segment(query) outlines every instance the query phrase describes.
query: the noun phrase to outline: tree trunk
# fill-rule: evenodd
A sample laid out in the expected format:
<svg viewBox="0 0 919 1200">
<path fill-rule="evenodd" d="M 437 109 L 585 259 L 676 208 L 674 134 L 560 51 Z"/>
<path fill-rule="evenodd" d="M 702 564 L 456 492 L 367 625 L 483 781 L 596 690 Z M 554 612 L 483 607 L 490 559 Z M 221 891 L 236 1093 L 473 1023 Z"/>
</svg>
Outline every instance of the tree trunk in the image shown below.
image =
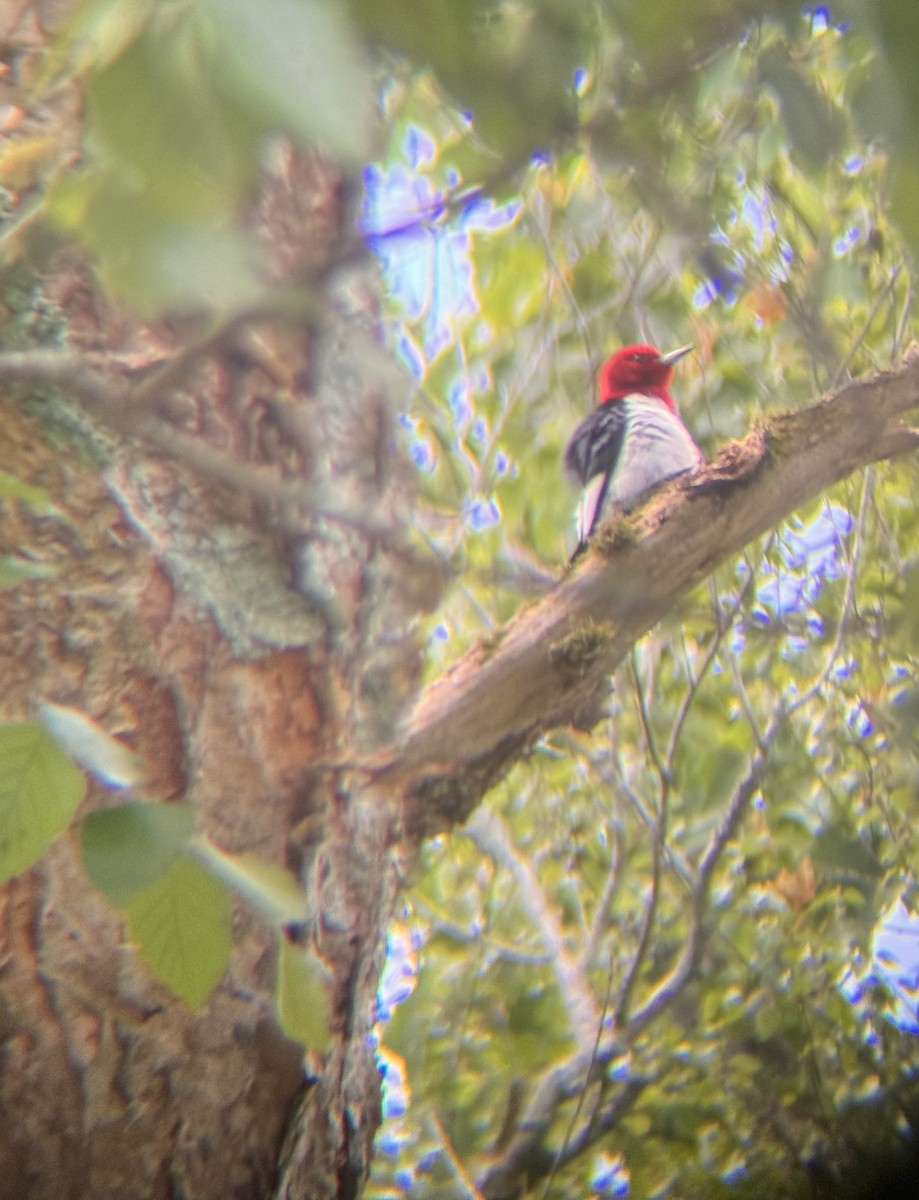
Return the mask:
<svg viewBox="0 0 919 1200">
<path fill-rule="evenodd" d="M 248 851 L 295 870 L 304 883 L 308 911 L 295 937 L 309 943 L 329 967 L 333 1044 L 327 1056 L 309 1055 L 280 1032 L 274 1009 L 275 934 L 240 903 L 235 910 L 233 964 L 200 1012 L 190 1010 L 153 979 L 127 943 L 119 914 L 87 883 L 74 839 L 60 838 L 38 865 L 3 887 L 0 1197 L 46 1197 L 351 1197 L 364 1179 L 379 1115 L 379 1082 L 370 1041 L 386 928 L 398 887 L 394 801 L 351 794 L 330 763 L 348 746 L 368 750 L 389 736 L 394 718 L 417 682 L 418 650 L 406 629 L 424 591 L 435 600 L 439 579 L 403 540 L 408 498 L 376 345 L 373 283 L 358 273 L 334 286 L 324 279 L 344 217 L 339 179 L 319 160 L 290 156 L 266 182 L 258 219 L 275 279 L 326 288 L 329 311 L 321 329 L 240 320 L 190 353 L 201 333 L 189 321 L 144 328 L 100 299 L 86 265 L 67 253 L 50 263 L 21 322 L 35 332 L 39 312 L 56 311 L 71 349 L 95 363 L 116 401 L 107 428 L 92 424 L 61 388 L 31 392 L 6 405 L 0 439 L 0 469 L 48 490 L 57 512 L 40 516 L 20 502 L 2 502 L 3 550 L 42 564 L 48 575 L 0 593 L 3 720 L 30 719 L 37 698 L 77 707 L 135 748 L 145 767 L 142 796 L 193 804 L 199 829 L 228 852 Z M 120 799 L 93 784 L 79 815 Z M 297 501 L 303 480 L 326 514 Z"/>
</svg>

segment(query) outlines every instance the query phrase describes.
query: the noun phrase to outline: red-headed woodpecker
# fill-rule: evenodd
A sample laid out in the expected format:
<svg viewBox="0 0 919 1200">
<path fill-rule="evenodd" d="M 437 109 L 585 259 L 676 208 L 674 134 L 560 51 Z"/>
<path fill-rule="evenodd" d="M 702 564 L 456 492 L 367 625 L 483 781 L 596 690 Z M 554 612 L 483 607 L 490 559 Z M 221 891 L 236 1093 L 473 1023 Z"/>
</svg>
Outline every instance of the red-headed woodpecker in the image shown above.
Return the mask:
<svg viewBox="0 0 919 1200">
<path fill-rule="evenodd" d="M 629 345 L 609 357 L 599 373 L 599 406 L 577 427 L 566 448 L 564 459 L 566 468 L 583 489 L 577 513 L 578 544 L 572 559 L 582 552 L 609 504 L 628 512 L 665 479 L 699 467 L 705 460 L 682 421 L 668 388 L 675 363 L 693 348 L 687 346 L 664 355 L 648 344 Z"/>
</svg>

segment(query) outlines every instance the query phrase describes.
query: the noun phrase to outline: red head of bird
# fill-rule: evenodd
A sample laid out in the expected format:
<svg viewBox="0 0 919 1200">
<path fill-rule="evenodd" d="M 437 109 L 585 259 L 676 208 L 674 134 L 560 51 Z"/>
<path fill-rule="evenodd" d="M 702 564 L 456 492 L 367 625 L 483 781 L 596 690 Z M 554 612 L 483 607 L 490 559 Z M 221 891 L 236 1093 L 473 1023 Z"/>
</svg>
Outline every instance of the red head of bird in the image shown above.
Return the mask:
<svg viewBox="0 0 919 1200">
<path fill-rule="evenodd" d="M 676 406 L 669 392 L 669 385 L 675 363 L 692 349 L 689 345 L 663 355 L 656 347 L 645 344 L 636 344 L 624 347 L 613 354 L 604 364 L 600 371 L 599 382 L 600 389 L 599 400 L 601 404 L 637 393 L 657 398 L 676 413 Z"/>
</svg>

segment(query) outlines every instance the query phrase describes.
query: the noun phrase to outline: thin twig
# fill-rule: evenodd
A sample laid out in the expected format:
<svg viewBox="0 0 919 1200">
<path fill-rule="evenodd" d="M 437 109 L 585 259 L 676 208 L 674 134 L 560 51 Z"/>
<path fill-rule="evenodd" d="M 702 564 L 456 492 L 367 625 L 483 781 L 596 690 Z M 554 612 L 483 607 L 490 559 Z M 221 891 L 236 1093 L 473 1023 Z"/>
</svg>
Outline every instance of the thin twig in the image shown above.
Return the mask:
<svg viewBox="0 0 919 1200">
<path fill-rule="evenodd" d="M 674 719 L 666 754 L 668 772 L 672 772 L 672 766 L 680 738 L 692 703 L 702 682 L 716 659 L 726 636 L 733 629 L 735 621 L 741 613 L 752 590 L 755 576 L 751 568 L 743 583 L 729 615 L 723 620 L 715 596 L 712 605 L 716 623 L 716 632 L 706 653 L 697 676 L 690 681 L 690 685 L 685 692 Z M 767 553 L 773 539 L 771 533 L 763 552 Z"/>
<path fill-rule="evenodd" d="M 656 739 L 652 730 L 648 711 L 640 679 L 637 662 L 637 650 L 633 645 L 630 660 L 639 716 L 651 758 L 659 777 L 663 801 L 664 795 L 670 786 L 670 779 L 669 772 L 657 749 Z"/>
<path fill-rule="evenodd" d="M 892 269 L 887 283 L 875 300 L 865 320 L 861 329 L 854 340 L 831 382 L 831 388 L 835 389 L 843 380 L 847 376 L 849 367 L 855 355 L 867 336 L 871 325 L 875 317 L 892 292 L 901 271 L 899 263 Z"/>
<path fill-rule="evenodd" d="M 560 286 L 573 315 L 583 343 L 587 360 L 592 373 L 596 365 L 594 361 L 590 332 L 584 316 L 564 273 L 560 267 L 549 242 L 548 235 L 534 215 L 530 215 L 529 222 L 535 230 L 542 244 L 551 270 Z"/>
<path fill-rule="evenodd" d="M 563 1153 L 560 1154 L 559 1167 L 564 1166 L 575 1160 L 605 1135 L 618 1126 L 649 1085 L 660 1080 L 665 1072 L 660 1071 L 654 1077 L 643 1075 L 632 1077 L 626 1080 L 621 1088 L 599 1112 L 573 1137 L 562 1147 Z M 547 1195 L 548 1185 L 542 1196 Z"/>
<path fill-rule="evenodd" d="M 712 835 L 698 863 L 697 876 L 692 896 L 692 910 L 689 933 L 679 958 L 670 972 L 657 986 L 641 1008 L 630 1019 L 624 1032 L 630 1041 L 674 1002 L 693 975 L 698 965 L 706 939 L 704 923 L 706 902 L 713 872 L 727 844 L 734 836 L 760 786 L 768 762 L 768 751 L 781 725 L 782 715 L 781 710 L 775 713 L 766 730 L 756 738 L 758 747 L 743 778 L 735 790 L 718 827 Z"/>
<path fill-rule="evenodd" d="M 574 1110 L 571 1116 L 563 1138 L 546 1178 L 540 1200 L 546 1200 L 552 1183 L 565 1158 L 566 1151 L 574 1138 L 574 1131 L 582 1111 L 598 1059 L 601 1042 L 606 1023 L 612 991 L 612 987 L 615 970 L 615 956 L 611 954 L 607 977 L 607 983 L 601 1016 L 596 1027 L 596 1033 L 590 1059 L 586 1068 L 583 1081 Z"/>
<path fill-rule="evenodd" d="M 84 359 L 69 352 L 45 349 L 33 349 L 26 351 L 11 351 L 0 354 L 0 380 L 49 384 L 59 388 L 72 398 L 82 401 L 93 410 L 115 409 L 124 399 L 125 389 L 121 386 L 114 386 L 105 376 L 88 365 Z"/>
<path fill-rule="evenodd" d="M 908 286 L 901 313 L 897 325 L 894 336 L 891 357 L 894 362 L 902 354 L 913 311 L 915 290 L 911 274 L 908 278 Z"/>
<path fill-rule="evenodd" d="M 656 826 L 656 819 L 640 797 L 626 781 L 623 773 L 619 770 L 614 777 L 608 768 L 600 764 L 592 763 L 593 767 L 607 785 L 613 788 L 625 798 L 630 806 L 652 835 Z M 683 854 L 674 847 L 670 846 L 665 848 L 666 863 L 684 883 L 691 887 L 695 880 L 695 872 Z"/>
<path fill-rule="evenodd" d="M 437 1112 L 431 1112 L 428 1118 L 435 1131 L 454 1173 L 472 1200 L 485 1200 L 484 1196 L 477 1186 L 459 1157 L 448 1134 Z"/>
<path fill-rule="evenodd" d="M 597 903 L 594 913 L 578 962 L 581 970 L 586 971 L 591 966 L 602 935 L 608 927 L 608 915 L 622 879 L 622 868 L 624 860 L 624 835 L 617 822 L 613 832 L 613 852 L 601 895 Z"/>
<path fill-rule="evenodd" d="M 660 894 L 662 849 L 666 816 L 663 811 L 652 844 L 652 867 L 649 893 L 635 950 L 625 975 L 614 1009 L 614 1025 L 617 1029 L 624 1024 L 633 990 L 651 943 L 651 937 L 657 913 Z"/>
<path fill-rule="evenodd" d="M 269 468 L 242 462 L 152 416 L 147 407 L 136 404 L 138 395 L 146 395 L 151 403 L 165 385 L 167 366 L 154 388 L 145 382 L 134 389 L 112 382 L 80 357 L 66 352 L 41 349 L 0 354 L 0 380 L 49 384 L 81 403 L 86 410 L 117 432 L 138 440 L 174 460 L 185 463 L 200 474 L 246 494 L 257 501 L 304 511 L 312 519 L 347 525 L 376 541 L 393 542 L 394 526 L 364 509 L 359 510 L 326 504 L 307 482 L 282 480 Z M 203 352 L 200 346 L 190 358 Z"/>
<path fill-rule="evenodd" d="M 244 312 L 216 324 L 199 338 L 183 347 L 174 355 L 144 377 L 129 391 L 128 402 L 131 408 L 154 411 L 161 400 L 186 384 L 193 370 L 206 359 L 215 357 L 230 342 L 237 337 L 240 331 L 264 313 Z"/>
</svg>

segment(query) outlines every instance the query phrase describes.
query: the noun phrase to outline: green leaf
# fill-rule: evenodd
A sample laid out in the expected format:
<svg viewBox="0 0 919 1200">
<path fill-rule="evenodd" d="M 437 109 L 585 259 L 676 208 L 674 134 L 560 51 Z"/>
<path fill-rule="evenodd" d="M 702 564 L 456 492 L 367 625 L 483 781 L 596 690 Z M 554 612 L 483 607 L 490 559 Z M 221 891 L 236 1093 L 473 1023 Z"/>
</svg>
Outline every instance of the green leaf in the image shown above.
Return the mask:
<svg viewBox="0 0 919 1200">
<path fill-rule="evenodd" d="M 479 279 L 479 291 L 483 317 L 500 328 L 516 328 L 532 318 L 544 302 L 547 286 L 548 265 L 542 248 L 529 242 L 511 240 L 500 236 L 492 237 L 481 235 L 475 241 L 474 259 Z"/>
<path fill-rule="evenodd" d="M 85 778 L 63 753 L 50 734 L 33 722 L 0 726 L 0 880 L 19 873 L 40 857 L 54 838 L 68 826 L 85 791 Z"/>
<path fill-rule="evenodd" d="M 140 956 L 158 978 L 194 1009 L 203 1003 L 225 970 L 231 956 L 230 905 L 227 892 L 202 866 L 187 855 L 181 855 L 158 880 L 132 897 L 124 907 L 128 935 L 136 942 Z"/>
<path fill-rule="evenodd" d="M 28 483 L 16 476 L 0 470 L 0 498 L 10 498 L 22 501 L 38 515 L 43 516 L 51 516 L 60 515 L 60 511 L 53 503 L 48 492 L 43 488 Z"/>
<path fill-rule="evenodd" d="M 351 6 L 366 32 L 371 36 L 385 41 L 419 63 L 431 63 L 446 82 L 463 73 L 475 59 L 477 33 L 481 27 L 484 15 L 484 0 L 453 0 L 448 4 L 441 4 L 436 16 L 429 10 L 430 20 L 419 20 L 418 4 L 413 0 L 351 0 Z"/>
<path fill-rule="evenodd" d="M 136 895 L 162 878 L 186 849 L 193 832 L 194 816 L 190 807 L 177 804 L 133 803 L 91 813 L 83 820 L 80 831 L 84 866 L 93 884 L 103 892 L 113 904 L 122 908 Z"/>
<path fill-rule="evenodd" d="M 93 253 L 104 284 L 146 314 L 216 308 L 234 311 L 258 300 L 262 287 L 256 238 L 237 223 L 255 181 L 264 129 L 234 90 L 222 87 L 226 61 L 207 23 L 194 9 L 176 5 L 168 14 L 156 10 L 144 29 L 101 67 L 90 74 L 86 86 L 86 145 L 81 168 L 61 174 L 48 190 L 47 211 L 54 221 L 72 231 Z"/>
<path fill-rule="evenodd" d="M 892 212 L 914 255 L 919 255 L 919 195 L 916 190 L 919 185 L 919 159 L 907 150 L 898 154 L 891 167 L 890 182 Z"/>
<path fill-rule="evenodd" d="M 812 166 L 822 166 L 829 157 L 838 153 L 844 136 L 844 125 L 841 116 L 815 81 L 794 63 L 784 45 L 772 45 L 761 57 L 759 67 L 762 81 L 776 92 L 792 145 Z"/>
<path fill-rule="evenodd" d="M 572 122 L 573 107 L 570 83 L 573 70 L 591 53 L 582 40 L 581 15 L 578 8 L 559 4 L 495 5 L 486 0 L 453 0 L 426 8 L 421 19 L 416 0 L 351 0 L 351 7 L 368 35 L 404 55 L 419 66 L 431 65 L 444 87 L 463 105 L 473 106 L 476 133 L 511 160 L 553 139 Z"/>
<path fill-rule="evenodd" d="M 138 264 L 143 270 L 145 293 L 160 308 L 186 311 L 215 310 L 225 313 L 232 313 L 257 304 L 264 294 L 264 280 L 258 269 L 258 247 L 254 238 L 236 229 L 207 225 L 187 224 L 167 229 L 149 245 L 146 260 Z"/>
<path fill-rule="evenodd" d="M 277 987 L 278 1017 L 283 1030 L 291 1037 L 313 1050 L 324 1051 L 331 1042 L 330 1020 L 331 1010 L 328 990 L 330 977 L 328 969 L 310 949 L 291 944 L 283 935 L 278 942 Z"/>
<path fill-rule="evenodd" d="M 285 131 L 305 145 L 315 144 L 351 167 L 362 165 L 373 153 L 373 132 L 377 122 L 374 83 L 343 5 L 325 0 L 199 0 L 201 11 L 210 17 L 221 73 L 231 94 L 242 96 L 261 113 L 268 126 Z"/>
<path fill-rule="evenodd" d="M 155 314 L 167 310 L 193 312 L 209 309 L 230 313 L 257 303 L 264 292 L 264 281 L 258 269 L 258 246 L 252 235 L 210 219 L 181 219 L 157 209 L 146 195 L 138 195 L 107 171 L 95 168 L 66 176 L 49 190 L 48 212 L 58 224 L 79 234 L 83 243 L 95 252 L 99 273 L 107 287 L 147 314 Z"/>
<path fill-rule="evenodd" d="M 93 64 L 108 64 L 140 35 L 150 16 L 156 0 L 90 0 L 72 7 L 72 11 L 66 15 L 60 27 L 60 37 L 49 49 L 48 60 L 39 79 L 50 82 L 66 67 L 67 57 L 71 58 L 79 70 Z"/>
<path fill-rule="evenodd" d="M 861 838 L 853 836 L 844 829 L 837 826 L 828 825 L 821 829 L 815 837 L 812 852 L 813 862 L 831 871 L 874 879 L 880 878 L 884 873 L 881 865 L 876 856 Z"/>
<path fill-rule="evenodd" d="M 256 143 L 254 130 L 220 99 L 213 86 L 213 52 L 195 22 L 185 17 L 165 26 L 155 24 L 106 67 L 90 76 L 86 92 L 88 137 L 95 162 L 111 171 L 112 183 L 154 211 L 174 219 L 228 216 L 235 211 L 254 175 Z"/>
</svg>

